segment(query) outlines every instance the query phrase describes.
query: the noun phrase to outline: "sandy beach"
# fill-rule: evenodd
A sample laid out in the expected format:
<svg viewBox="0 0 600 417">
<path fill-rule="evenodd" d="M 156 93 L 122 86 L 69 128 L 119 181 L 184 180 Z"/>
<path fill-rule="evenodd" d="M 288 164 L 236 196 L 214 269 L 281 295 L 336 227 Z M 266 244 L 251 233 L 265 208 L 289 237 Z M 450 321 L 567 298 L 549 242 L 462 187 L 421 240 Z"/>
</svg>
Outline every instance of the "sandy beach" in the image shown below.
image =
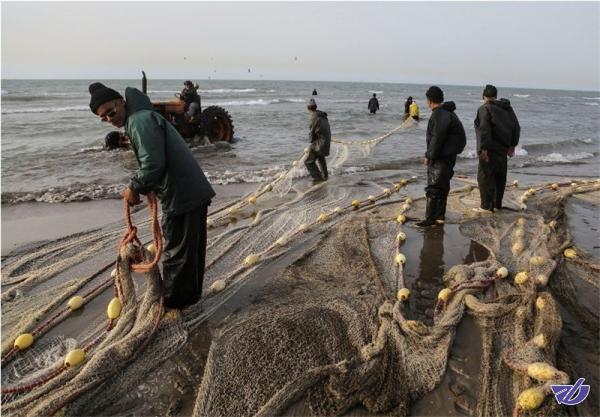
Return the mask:
<svg viewBox="0 0 600 417">
<path fill-rule="evenodd" d="M 422 194 L 423 181 L 418 179 L 382 205 L 368 206 L 355 213 L 350 212 L 297 239 L 281 254 L 263 263 L 242 280 L 234 282 L 232 289 L 221 302 L 209 295 L 202 310 L 210 313 L 186 337 L 187 341 L 163 360 L 159 361 L 118 400 L 104 405 L 103 413 L 113 415 L 192 415 L 201 389 L 206 390 L 207 373 L 206 366 L 215 338 L 219 341 L 226 329 L 235 329 L 255 314 L 277 310 L 306 297 L 340 297 L 355 286 L 354 277 L 343 274 L 306 280 L 292 271 L 311 259 L 336 234 L 345 233 L 366 220 L 370 250 L 357 241 L 357 247 L 371 251 L 374 260 L 389 256 L 389 233 L 395 234 L 394 216 L 407 196 L 417 200 Z M 108 273 L 118 250 L 118 240 L 124 229 L 122 205 L 117 199 L 98 202 L 59 204 L 28 204 L 5 208 L 2 218 L 4 266 L 26 253 L 33 254 L 51 244 L 71 235 L 114 231 L 114 236 L 90 257 L 66 269 L 39 286 L 38 292 L 51 285 L 95 273 L 101 265 Z M 407 235 L 402 250 L 408 260 L 403 271 L 404 285 L 411 290 L 410 300 L 403 308 L 403 315 L 432 327 L 436 295 L 445 285 L 442 279 L 452 266 L 484 261 L 490 253 L 487 249 L 461 233 L 460 224 L 465 222 L 465 213 L 450 211 L 446 225 L 423 231 L 412 227 L 412 220 L 422 216 L 422 203 L 418 200 L 408 213 L 409 221 L 403 229 Z M 482 336 L 475 316 L 465 315 L 458 325 L 450 347 L 446 369 L 435 388 L 410 402 L 409 416 L 448 416 L 475 415 L 481 387 Z M 236 221 L 211 229 L 208 242 L 230 230 L 247 227 L 246 238 L 253 233 L 252 223 L 260 218 L 262 227 L 276 224 L 278 218 L 298 215 L 297 207 L 305 207 L 314 199 L 322 207 L 329 207 L 339 199 L 339 190 L 365 196 L 381 184 L 398 177 L 394 171 L 379 173 L 365 182 L 361 174 L 347 175 L 312 188 L 306 179 L 297 179 L 286 197 L 269 196 L 255 207 L 248 207 L 240 212 Z M 598 374 L 597 359 L 598 345 L 591 328 L 583 326 L 566 298 L 560 309 L 563 326 L 556 367 L 573 362 L 565 359 L 577 354 L 576 368 L 571 370 L 594 380 Z M 588 198 L 569 198 L 565 208 L 566 224 L 577 248 L 598 259 L 598 237 L 597 191 Z M 106 290 L 43 337 L 51 343 L 79 337 L 102 325 L 105 307 L 112 295 L 110 290 Z M 398 283 L 392 278 L 385 278 L 391 271 L 377 267 L 381 277 L 379 290 L 368 289 L 368 278 L 362 289 L 369 300 L 394 300 Z M 253 189 L 247 186 L 219 186 L 212 209 L 216 210 L 238 200 Z M 578 302 L 597 319 L 597 288 L 580 282 L 575 290 L 580 297 Z M 285 408 L 284 415 L 299 416 L 313 414 L 311 401 L 302 396 Z M 377 328 L 376 306 L 369 301 L 369 316 L 363 318 L 372 332 Z M 344 415 L 378 415 L 358 405 L 345 411 Z M 596 412 L 595 401 L 588 401 L 578 412 L 580 416 Z M 132 215 L 135 224 L 149 216 L 145 208 Z M 150 242 L 149 229 L 145 226 L 138 231 L 142 242 Z M 515 205 L 520 191 L 509 189 L 509 205 Z M 280 206 L 292 203 L 299 198 L 305 203 L 281 210 Z M 137 292 L 142 295 L 145 288 L 140 278 L 136 278 Z M 209 266 L 205 290 L 215 279 Z M 453 181 L 453 188 L 460 189 L 471 181 Z M 292 224 L 316 215 L 314 208 Z M 268 383 L 260 379 L 248 382 L 249 386 Z M 466 204 L 477 204 L 467 194 Z M 290 352 L 287 359 L 293 362 L 297 358 Z M 3 324 L 4 336 L 11 322 Z M 272 211 L 278 216 L 261 218 Z M 515 216 L 509 211 L 498 216 Z M 274 236 L 261 233 L 256 237 Z M 208 259 L 217 254 L 209 251 Z M 240 363 L 240 370 L 249 365 Z M 240 252 L 235 259 L 244 258 Z"/>
</svg>

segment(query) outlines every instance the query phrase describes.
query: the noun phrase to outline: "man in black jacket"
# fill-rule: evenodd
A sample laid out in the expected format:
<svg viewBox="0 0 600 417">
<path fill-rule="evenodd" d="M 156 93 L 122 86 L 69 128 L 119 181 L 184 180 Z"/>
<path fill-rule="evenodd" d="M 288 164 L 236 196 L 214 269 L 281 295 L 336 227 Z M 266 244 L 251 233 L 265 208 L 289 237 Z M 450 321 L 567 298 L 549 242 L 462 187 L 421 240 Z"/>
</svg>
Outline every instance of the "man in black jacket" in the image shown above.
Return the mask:
<svg viewBox="0 0 600 417">
<path fill-rule="evenodd" d="M 369 100 L 368 104 L 368 108 L 371 114 L 375 114 L 378 109 L 379 111 L 379 103 L 375 93 L 373 93 L 373 95 L 371 99 Z"/>
<path fill-rule="evenodd" d="M 486 85 L 483 94 L 484 104 L 479 108 L 474 122 L 477 141 L 477 151 L 479 156 L 478 175 L 478 182 L 481 201 L 480 208 L 474 209 L 479 212 L 489 213 L 496 209 L 502 209 L 502 201 L 506 184 L 507 170 L 507 156 L 514 157 L 514 149 L 518 145 L 520 134 L 520 125 L 508 99 L 496 100 L 498 90 L 492 85 Z"/>
<path fill-rule="evenodd" d="M 200 112 L 201 106 L 201 100 L 199 95 L 197 91 L 199 89 L 198 85 L 194 86 L 191 80 L 184 81 L 184 87 L 180 94 L 180 99 L 185 102 L 185 106 L 186 114 L 189 118 L 193 118 L 196 114 Z"/>
<path fill-rule="evenodd" d="M 311 116 L 311 121 L 309 135 L 310 144 L 308 156 L 305 161 L 305 165 L 309 173 L 313 179 L 313 184 L 328 180 L 328 174 L 325 156 L 329 156 L 331 139 L 331 132 L 329 123 L 327 117 L 327 113 L 317 110 L 317 105 L 314 99 L 311 98 L 307 106 L 307 108 Z"/>
<path fill-rule="evenodd" d="M 450 181 L 454 173 L 453 168 L 455 164 L 457 154 L 461 153 L 466 143 L 466 135 L 462 124 L 454 112 L 456 108 L 454 102 L 444 102 L 443 90 L 436 86 L 432 86 L 426 91 L 427 105 L 432 112 L 428 124 L 426 136 L 427 150 L 423 161 L 427 168 L 427 187 L 425 188 L 427 200 L 426 207 L 426 216 L 424 220 L 416 224 L 419 227 L 428 227 L 444 221 L 447 197 L 450 189 Z"/>
<path fill-rule="evenodd" d="M 413 100 L 412 96 L 409 96 L 405 102 L 404 107 L 404 120 L 408 119 L 410 112 L 410 105 L 412 104 Z"/>
</svg>

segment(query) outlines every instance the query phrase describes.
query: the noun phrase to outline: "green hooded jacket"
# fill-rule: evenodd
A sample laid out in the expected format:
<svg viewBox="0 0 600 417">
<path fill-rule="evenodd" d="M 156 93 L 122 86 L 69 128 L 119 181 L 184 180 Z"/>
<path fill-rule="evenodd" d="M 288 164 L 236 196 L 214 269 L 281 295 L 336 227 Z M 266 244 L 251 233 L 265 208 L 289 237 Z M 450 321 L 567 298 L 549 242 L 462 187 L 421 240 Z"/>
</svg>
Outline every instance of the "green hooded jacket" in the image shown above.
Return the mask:
<svg viewBox="0 0 600 417">
<path fill-rule="evenodd" d="M 153 111 L 153 107 L 148 97 L 138 89 L 128 87 L 125 92 L 127 107 L 127 117 L 125 128 L 139 165 L 139 170 L 131 180 L 129 187 L 139 194 L 147 194 L 152 191 L 156 192 L 162 206 L 163 214 L 167 216 L 176 216 L 190 211 L 204 204 L 209 204 L 215 193 L 186 143 L 174 127 L 158 113 Z"/>
</svg>

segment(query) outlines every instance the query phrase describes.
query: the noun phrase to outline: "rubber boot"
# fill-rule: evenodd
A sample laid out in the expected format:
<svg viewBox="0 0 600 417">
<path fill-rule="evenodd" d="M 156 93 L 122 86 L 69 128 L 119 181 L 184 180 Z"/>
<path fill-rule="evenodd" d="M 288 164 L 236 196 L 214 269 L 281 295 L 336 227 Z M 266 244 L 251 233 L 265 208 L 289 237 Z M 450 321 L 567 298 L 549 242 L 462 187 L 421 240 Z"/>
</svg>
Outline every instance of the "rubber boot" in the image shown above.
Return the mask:
<svg viewBox="0 0 600 417">
<path fill-rule="evenodd" d="M 305 165 L 309 173 L 313 179 L 313 181 L 322 181 L 323 179 L 320 171 L 316 164 L 316 161 L 312 160 L 313 161 L 307 161 L 306 160 Z"/>
<path fill-rule="evenodd" d="M 438 211 L 436 215 L 435 219 L 441 221 L 445 221 L 445 215 L 446 211 L 447 197 L 439 200 Z"/>
<path fill-rule="evenodd" d="M 325 157 L 321 156 L 320 156 L 317 160 L 319 167 L 320 165 L 322 177 L 325 182 L 328 178 L 328 172 L 327 165 Z"/>
<path fill-rule="evenodd" d="M 436 217 L 438 210 L 438 200 L 427 196 L 426 204 L 426 213 L 425 218 L 423 221 L 416 223 L 416 226 L 421 228 L 428 227 L 438 224 L 436 222 Z"/>
</svg>

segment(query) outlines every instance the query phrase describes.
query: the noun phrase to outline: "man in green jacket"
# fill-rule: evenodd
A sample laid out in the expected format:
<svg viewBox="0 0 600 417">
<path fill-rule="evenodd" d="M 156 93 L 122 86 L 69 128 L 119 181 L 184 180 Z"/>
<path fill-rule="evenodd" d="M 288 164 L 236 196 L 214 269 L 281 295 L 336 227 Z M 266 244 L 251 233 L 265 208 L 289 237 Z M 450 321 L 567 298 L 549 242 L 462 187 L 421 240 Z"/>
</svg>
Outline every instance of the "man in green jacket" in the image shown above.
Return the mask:
<svg viewBox="0 0 600 417">
<path fill-rule="evenodd" d="M 205 262 L 207 209 L 215 193 L 182 137 L 170 123 L 154 110 L 148 97 L 139 90 L 129 87 L 125 91 L 125 100 L 118 92 L 99 83 L 94 83 L 89 86 L 91 96 L 90 109 L 103 120 L 118 128 L 124 127 L 140 167 L 122 194 L 131 206 L 140 203 L 139 195 L 155 191 L 162 205 L 163 219 L 162 227 L 165 240 L 163 256 L 163 277 L 166 307 L 180 309 L 198 302 L 201 296 Z"/>
</svg>

